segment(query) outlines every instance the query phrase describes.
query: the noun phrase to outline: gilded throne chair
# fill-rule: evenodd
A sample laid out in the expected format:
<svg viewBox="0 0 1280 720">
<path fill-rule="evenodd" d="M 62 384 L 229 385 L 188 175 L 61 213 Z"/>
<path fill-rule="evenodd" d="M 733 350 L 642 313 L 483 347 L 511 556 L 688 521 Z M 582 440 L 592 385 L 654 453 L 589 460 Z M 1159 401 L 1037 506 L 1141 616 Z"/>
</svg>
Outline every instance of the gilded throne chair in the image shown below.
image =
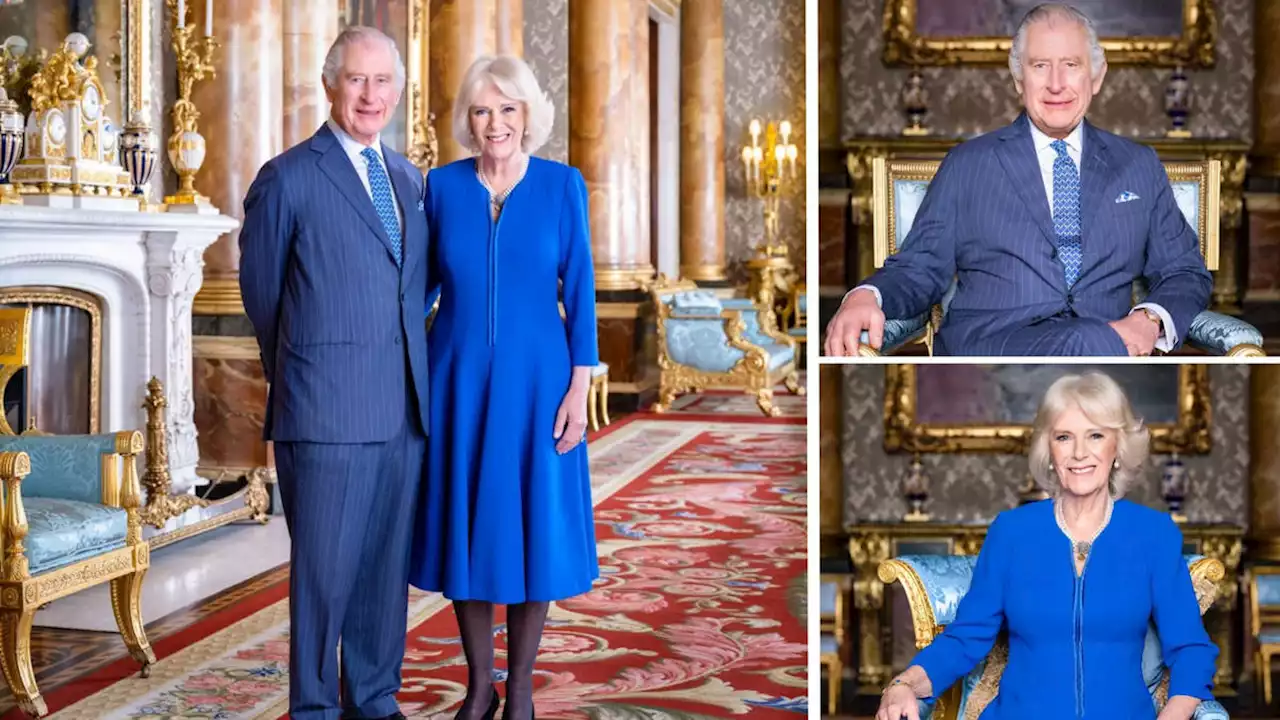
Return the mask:
<svg viewBox="0 0 1280 720">
<path fill-rule="evenodd" d="M 31 426 L 20 435 L 15 435 L 5 415 L 0 414 L 0 619 L 0 666 L 20 710 L 39 718 L 49 713 L 38 688 L 32 663 L 31 631 L 36 610 L 50 602 L 101 583 L 110 583 L 111 609 L 129 654 L 141 664 L 144 677 L 157 659 L 145 635 L 140 603 L 143 579 L 149 567 L 149 545 L 142 539 L 140 511 L 142 495 L 136 461 L 144 449 L 142 433 L 135 431 L 82 435 L 48 435 Z M 0 340 L 7 338 L 15 342 L 0 345 L 0 390 L 25 366 L 30 313 L 29 308 L 0 310 Z"/>
<path fill-rule="evenodd" d="M 910 609 L 916 648 L 923 649 L 953 621 L 960 601 L 967 592 L 977 559 L 977 555 L 905 555 L 882 562 L 878 568 L 878 578 L 886 584 L 900 583 L 906 595 Z M 935 688 L 935 703 L 921 701 L 918 708 L 921 720 L 976 720 L 999 691 L 999 681 L 1008 657 L 1007 642 L 1002 632 L 986 659 L 952 687 L 944 689 Z M 1157 713 L 1163 708 L 1168 696 L 1168 668 L 1164 665 L 1158 634 L 1153 625 L 1148 628 L 1142 662 L 1143 675 Z M 1202 616 L 1216 599 L 1218 584 L 1226 574 L 1221 561 L 1196 555 L 1185 555 Z M 1193 720 L 1229 720 L 1229 715 L 1217 701 L 1202 701 L 1193 716 Z"/>
<path fill-rule="evenodd" d="M 735 387 L 755 396 L 759 408 L 766 416 L 779 416 L 781 411 L 773 404 L 773 388 L 782 382 L 792 394 L 804 395 L 804 388 L 799 384 L 797 343 L 794 338 L 778 330 L 773 309 L 764 307 L 747 298 L 722 298 L 688 280 L 672 280 L 661 276 L 648 287 L 656 312 L 658 359 L 660 372 L 659 397 L 652 409 L 660 413 L 668 410 L 678 395 L 711 387 Z"/>
<path fill-rule="evenodd" d="M 1258 685 L 1262 695 L 1265 708 L 1270 708 L 1273 699 L 1272 684 L 1272 659 L 1280 654 L 1280 566 L 1258 566 L 1251 569 L 1249 594 L 1250 604 L 1250 631 L 1256 646 L 1255 663 Z"/>
<path fill-rule="evenodd" d="M 872 167 L 873 243 L 875 267 L 882 267 L 887 257 L 905 246 L 910 229 L 940 162 L 874 158 Z M 1192 162 L 1170 162 L 1165 165 L 1177 204 L 1198 238 L 1201 252 L 1208 270 L 1215 273 L 1219 268 L 1220 192 L 1220 160 Z M 1254 326 L 1238 318 L 1207 310 L 1199 313 L 1185 331 L 1185 344 L 1209 355 L 1222 356 L 1263 356 L 1263 336 Z M 871 356 L 886 355 L 917 341 L 924 343 L 928 352 L 932 355 L 934 334 L 941 325 L 956 290 L 954 281 L 940 302 L 925 314 L 912 318 L 886 318 L 882 345 L 879 352 L 869 345 L 869 334 L 864 331 L 860 339 L 860 354 Z M 1134 303 L 1141 302 L 1147 291 L 1140 280 L 1134 287 Z"/>
</svg>

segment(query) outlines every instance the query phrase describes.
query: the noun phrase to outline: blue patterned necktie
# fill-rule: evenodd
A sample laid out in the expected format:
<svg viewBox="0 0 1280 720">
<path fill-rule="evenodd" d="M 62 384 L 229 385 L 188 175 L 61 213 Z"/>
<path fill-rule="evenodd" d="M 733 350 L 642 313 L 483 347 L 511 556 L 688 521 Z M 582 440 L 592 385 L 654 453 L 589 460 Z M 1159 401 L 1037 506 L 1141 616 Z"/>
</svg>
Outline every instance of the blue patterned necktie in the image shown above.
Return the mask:
<svg viewBox="0 0 1280 720">
<path fill-rule="evenodd" d="M 1059 255 L 1065 268 L 1066 287 L 1072 287 L 1080 274 L 1082 262 L 1080 191 L 1080 181 L 1076 166 L 1068 154 L 1066 142 L 1059 139 L 1052 142 L 1051 146 L 1057 153 L 1053 166 L 1053 223 L 1058 242 Z"/>
<path fill-rule="evenodd" d="M 371 148 L 366 148 L 360 152 L 368 163 L 368 177 L 372 193 L 373 205 L 390 240 L 397 265 L 402 262 L 402 235 L 396 212 L 395 203 L 389 179 L 375 150 Z"/>
</svg>

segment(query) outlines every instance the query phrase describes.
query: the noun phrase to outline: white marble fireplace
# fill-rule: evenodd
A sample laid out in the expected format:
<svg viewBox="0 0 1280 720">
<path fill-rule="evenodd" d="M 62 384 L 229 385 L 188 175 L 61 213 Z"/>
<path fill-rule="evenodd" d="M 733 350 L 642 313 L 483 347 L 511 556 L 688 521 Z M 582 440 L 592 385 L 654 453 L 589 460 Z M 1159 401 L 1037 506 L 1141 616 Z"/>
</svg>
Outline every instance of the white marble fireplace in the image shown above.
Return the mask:
<svg viewBox="0 0 1280 720">
<path fill-rule="evenodd" d="M 163 383 L 167 397 L 168 447 L 173 494 L 190 492 L 197 483 L 198 452 L 192 386 L 191 309 L 194 296 L 202 283 L 203 251 L 219 237 L 237 226 L 237 220 L 218 214 L 79 209 L 0 205 L 0 287 L 38 287 L 71 289 L 92 295 L 101 301 L 102 327 L 99 433 L 133 429 L 145 431 L 146 417 L 143 408 L 147 382 L 154 376 Z"/>
</svg>

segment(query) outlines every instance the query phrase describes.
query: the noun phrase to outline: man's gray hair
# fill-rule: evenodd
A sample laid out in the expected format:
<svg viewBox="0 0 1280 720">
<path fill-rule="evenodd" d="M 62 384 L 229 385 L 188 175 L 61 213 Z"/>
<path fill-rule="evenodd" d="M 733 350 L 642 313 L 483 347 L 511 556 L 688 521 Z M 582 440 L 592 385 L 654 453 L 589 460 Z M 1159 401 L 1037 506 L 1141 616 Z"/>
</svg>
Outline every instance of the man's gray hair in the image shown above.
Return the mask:
<svg viewBox="0 0 1280 720">
<path fill-rule="evenodd" d="M 1028 29 L 1035 23 L 1059 19 L 1069 20 L 1078 23 L 1085 31 L 1089 46 L 1090 75 L 1095 79 L 1099 76 L 1105 63 L 1105 54 L 1092 21 L 1085 13 L 1070 5 L 1063 3 L 1045 3 L 1035 7 L 1024 16 L 1017 29 L 1011 47 L 1008 64 L 1013 77 L 1017 81 L 1021 82 L 1023 57 L 1026 46 Z"/>
<path fill-rule="evenodd" d="M 345 50 L 349 45 L 359 42 L 385 42 L 395 58 L 394 79 L 398 90 L 402 92 L 406 81 L 405 65 L 394 40 L 389 36 L 376 28 L 365 26 L 349 26 L 342 30 L 329 49 L 324 62 L 322 73 L 323 81 L 329 89 L 337 88 L 338 76 L 343 66 Z"/>
</svg>

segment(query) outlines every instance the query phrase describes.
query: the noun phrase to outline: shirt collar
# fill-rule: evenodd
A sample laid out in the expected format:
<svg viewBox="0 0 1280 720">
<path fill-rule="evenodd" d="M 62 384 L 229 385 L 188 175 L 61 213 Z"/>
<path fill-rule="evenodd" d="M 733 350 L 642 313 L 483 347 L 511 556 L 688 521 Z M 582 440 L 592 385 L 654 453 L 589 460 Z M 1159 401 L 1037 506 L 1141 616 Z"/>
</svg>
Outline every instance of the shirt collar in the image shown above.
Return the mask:
<svg viewBox="0 0 1280 720">
<path fill-rule="evenodd" d="M 1043 132 L 1032 122 L 1028 118 L 1028 123 L 1036 150 L 1039 152 L 1049 149 L 1054 140 Z M 1077 154 L 1082 154 L 1083 131 L 1084 121 L 1082 120 L 1064 139 L 1069 149 Z"/>
<path fill-rule="evenodd" d="M 326 124 L 337 139 L 345 151 L 352 156 L 359 156 L 366 147 L 372 147 L 379 157 L 385 162 L 383 157 L 380 139 L 380 134 L 376 136 L 371 146 L 366 146 L 356 140 L 344 130 L 332 119 L 332 118 L 326 119 Z"/>
</svg>

